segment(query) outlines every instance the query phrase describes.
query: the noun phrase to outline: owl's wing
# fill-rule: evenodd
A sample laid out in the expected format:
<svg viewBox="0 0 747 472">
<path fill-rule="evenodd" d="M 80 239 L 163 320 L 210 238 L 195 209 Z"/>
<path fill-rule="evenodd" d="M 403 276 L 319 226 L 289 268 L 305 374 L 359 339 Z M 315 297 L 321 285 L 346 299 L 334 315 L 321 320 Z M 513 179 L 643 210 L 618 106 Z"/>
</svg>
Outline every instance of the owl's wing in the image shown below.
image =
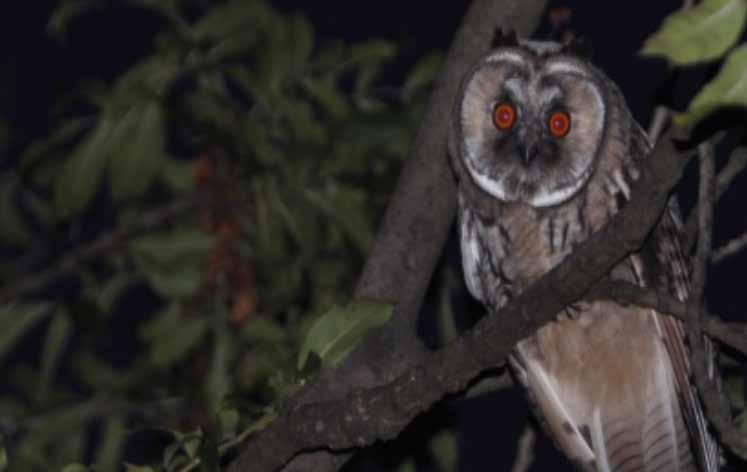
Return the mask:
<svg viewBox="0 0 747 472">
<path fill-rule="evenodd" d="M 667 291 L 683 301 L 687 299 L 690 291 L 690 265 L 686 256 L 682 249 L 681 239 L 683 233 L 677 204 L 673 196 L 660 222 L 653 232 L 651 240 L 638 256 L 633 257 L 633 262 L 640 277 L 640 283 Z M 690 432 L 692 444 L 696 450 L 704 472 L 714 472 L 719 469 L 720 457 L 719 447 L 710 431 L 699 399 L 697 390 L 690 380 L 691 367 L 687 348 L 685 342 L 685 330 L 682 322 L 672 317 L 654 312 L 655 321 L 660 330 L 671 361 L 676 388 L 683 410 L 685 421 Z M 709 339 L 704 338 L 708 358 L 711 380 L 718 382 L 718 374 L 715 365 L 715 350 Z"/>
</svg>

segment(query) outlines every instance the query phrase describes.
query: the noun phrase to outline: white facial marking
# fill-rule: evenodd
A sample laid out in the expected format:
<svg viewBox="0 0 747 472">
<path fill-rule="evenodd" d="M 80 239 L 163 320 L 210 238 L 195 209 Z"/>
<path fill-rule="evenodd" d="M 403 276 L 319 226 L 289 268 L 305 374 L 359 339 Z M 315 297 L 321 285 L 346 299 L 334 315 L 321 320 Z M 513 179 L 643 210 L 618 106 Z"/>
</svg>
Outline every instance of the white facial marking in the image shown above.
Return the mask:
<svg viewBox="0 0 747 472">
<path fill-rule="evenodd" d="M 571 185 L 552 190 L 540 189 L 536 195 L 528 200 L 529 204 L 535 207 L 543 207 L 555 205 L 564 202 L 576 193 L 586 182 L 591 172 L 589 166 L 582 174 L 581 176 L 576 177 Z"/>
<path fill-rule="evenodd" d="M 477 185 L 483 190 L 502 201 L 512 201 L 516 199 L 510 199 L 506 193 L 502 184 L 503 179 L 499 177 L 495 179 L 482 174 L 475 169 L 473 167 L 471 159 L 467 159 L 467 169 Z"/>
<path fill-rule="evenodd" d="M 557 99 L 558 97 L 562 95 L 562 90 L 556 86 L 546 87 L 547 88 L 540 89 L 539 94 L 539 98 L 540 104 L 545 104 L 550 103 Z"/>
<path fill-rule="evenodd" d="M 526 99 L 523 87 L 521 85 L 522 81 L 523 80 L 517 77 L 514 77 L 509 79 L 504 82 L 504 88 L 511 92 L 513 99 L 519 103 L 523 103 Z"/>
<path fill-rule="evenodd" d="M 544 70 L 546 74 L 560 74 L 567 73 L 576 74 L 588 78 L 589 76 L 588 70 L 580 67 L 576 64 L 572 62 L 558 62 L 557 61 L 548 63 L 545 67 Z"/>
<path fill-rule="evenodd" d="M 501 50 L 495 53 L 494 53 L 486 58 L 485 62 L 489 63 L 506 62 L 513 62 L 519 65 L 525 65 L 525 61 L 524 57 L 520 54 L 514 51 L 508 50 Z"/>
</svg>

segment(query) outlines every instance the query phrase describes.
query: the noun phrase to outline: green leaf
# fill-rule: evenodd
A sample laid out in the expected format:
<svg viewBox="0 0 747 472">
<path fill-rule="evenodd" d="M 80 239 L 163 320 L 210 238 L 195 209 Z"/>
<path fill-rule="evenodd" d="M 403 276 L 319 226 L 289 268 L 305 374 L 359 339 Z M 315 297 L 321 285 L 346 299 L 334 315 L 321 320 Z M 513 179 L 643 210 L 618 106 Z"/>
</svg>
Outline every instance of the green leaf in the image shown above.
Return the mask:
<svg viewBox="0 0 747 472">
<path fill-rule="evenodd" d="M 364 191 L 358 188 L 339 186 L 326 194 L 322 194 L 309 190 L 305 191 L 308 200 L 339 225 L 339 226 L 361 254 L 366 254 L 373 242 L 373 228 L 366 217 L 367 197 Z"/>
<path fill-rule="evenodd" d="M 233 438 L 237 434 L 237 430 L 240 420 L 240 413 L 235 409 L 221 409 L 218 414 L 218 421 L 223 439 Z"/>
<path fill-rule="evenodd" d="M 115 136 L 113 140 L 115 148 L 109 162 L 109 178 L 113 199 L 118 202 L 128 199 L 140 197 L 147 191 L 160 171 L 165 161 L 164 146 L 163 111 L 160 105 L 154 102 L 147 102 L 137 106 L 133 106 L 116 126 Z"/>
<path fill-rule="evenodd" d="M 181 444 L 183 449 L 187 455 L 191 459 L 195 459 L 199 451 L 203 436 L 203 431 L 199 429 L 196 431 L 185 434 L 179 434 L 178 439 Z"/>
<path fill-rule="evenodd" d="M 350 60 L 356 64 L 365 64 L 380 63 L 394 57 L 397 51 L 396 44 L 390 41 L 384 40 L 370 40 L 350 47 Z"/>
<path fill-rule="evenodd" d="M 107 105 L 113 109 L 119 109 L 127 107 L 144 99 L 152 99 L 156 97 L 163 100 L 173 81 L 183 69 L 183 57 L 179 50 L 165 50 L 144 58 L 129 69 L 119 77 L 114 87 L 114 91 L 107 101 Z"/>
<path fill-rule="evenodd" d="M 197 290 L 203 278 L 203 267 L 205 258 L 212 248 L 213 242 L 212 238 L 204 232 L 194 229 L 179 229 L 170 232 L 140 237 L 130 242 L 130 249 L 138 269 L 146 278 L 155 291 L 167 298 L 182 298 L 190 296 Z"/>
<path fill-rule="evenodd" d="M 28 244 L 30 239 L 30 235 L 18 204 L 16 200 L 17 180 L 12 177 L 7 177 L 0 181 L 0 241 L 7 244 L 14 245 L 21 245 Z"/>
<path fill-rule="evenodd" d="M 667 17 L 659 30 L 646 40 L 641 54 L 649 56 L 663 56 L 675 65 L 686 65 L 716 59 L 723 55 L 740 37 L 747 14 L 747 3 L 743 0 L 704 0 L 692 8 L 680 10 Z"/>
<path fill-rule="evenodd" d="M 288 40 L 292 46 L 291 50 L 293 54 L 293 60 L 295 67 L 301 70 L 308 63 L 314 44 L 314 32 L 311 23 L 303 16 L 299 14 L 293 14 L 290 18 L 290 23 L 288 32 L 290 36 Z"/>
<path fill-rule="evenodd" d="M 325 129 L 314 116 L 314 112 L 311 105 L 308 101 L 296 100 L 287 100 L 277 104 L 279 110 L 288 121 L 290 126 L 293 137 L 299 142 L 303 143 L 307 142 L 316 144 L 325 142 L 327 138 Z"/>
<path fill-rule="evenodd" d="M 181 228 L 175 230 L 152 235 L 148 235 L 133 239 L 130 243 L 130 250 L 136 255 L 147 259 L 161 266 L 168 266 L 178 263 L 186 258 L 203 259 L 213 247 L 213 238 L 205 232 L 192 228 Z"/>
<path fill-rule="evenodd" d="M 175 302 L 157 314 L 154 319 L 146 323 L 141 329 L 141 336 L 150 346 L 150 362 L 160 368 L 166 368 L 184 359 L 189 352 L 202 340 L 207 331 L 208 326 L 205 317 L 188 317 L 183 314 L 180 304 Z"/>
<path fill-rule="evenodd" d="M 253 30 L 263 30 L 266 24 L 272 20 L 271 12 L 263 2 L 234 0 L 216 5 L 209 9 L 206 14 L 195 23 L 193 30 L 197 38 L 202 41 L 223 38 L 248 29 Z"/>
<path fill-rule="evenodd" d="M 212 414 L 219 414 L 222 401 L 229 391 L 231 384 L 228 369 L 228 364 L 232 349 L 232 340 L 228 333 L 226 325 L 222 324 L 218 328 L 214 330 L 214 343 L 210 368 L 209 372 L 205 379 L 204 389 L 208 411 Z"/>
<path fill-rule="evenodd" d="M 184 192 L 193 188 L 194 184 L 194 176 L 195 160 L 187 161 L 167 157 L 165 162 L 161 169 L 161 178 L 164 182 L 173 192 L 178 193 Z"/>
<path fill-rule="evenodd" d="M 91 297 L 101 311 L 106 315 L 112 312 L 114 305 L 122 294 L 122 292 L 135 282 L 135 277 L 130 273 L 122 271 L 116 273 L 101 285 L 95 287 L 95 293 L 92 289 Z"/>
<path fill-rule="evenodd" d="M 181 264 L 180 266 L 169 269 L 164 269 L 153 267 L 144 271 L 147 279 L 152 288 L 161 296 L 168 299 L 183 299 L 192 296 L 198 289 L 202 280 L 203 274 L 201 267 L 197 264 Z"/>
<path fill-rule="evenodd" d="M 454 277 L 448 269 L 442 269 L 443 271 L 441 278 L 442 282 L 439 287 L 437 296 L 438 304 L 437 311 L 439 344 L 443 346 L 451 342 L 459 336 L 459 332 L 456 321 L 456 317 L 453 310 L 451 297 L 450 282 Z"/>
<path fill-rule="evenodd" d="M 101 182 L 102 173 L 106 166 L 111 152 L 111 139 L 117 123 L 112 117 L 103 115 L 97 125 L 73 150 L 56 179 L 54 199 L 56 212 L 59 218 L 65 219 L 70 217 L 84 209 L 93 197 Z"/>
<path fill-rule="evenodd" d="M 50 34 L 59 38 L 64 36 L 67 32 L 69 25 L 75 18 L 92 9 L 101 6 L 101 2 L 94 0 L 69 0 L 64 2 L 54 10 L 47 25 L 47 29 Z"/>
<path fill-rule="evenodd" d="M 724 390 L 731 405 L 737 411 L 741 411 L 745 409 L 745 395 L 744 380 L 742 374 L 732 375 L 726 376 L 723 383 L 724 385 Z"/>
<path fill-rule="evenodd" d="M 52 384 L 54 373 L 61 355 L 66 345 L 70 333 L 71 323 L 68 314 L 64 309 L 60 309 L 52 320 L 48 329 L 42 355 L 40 374 L 39 373 L 37 394 L 40 404 L 45 404 L 49 393 L 49 389 Z"/>
<path fill-rule="evenodd" d="M 13 349 L 17 341 L 30 329 L 40 321 L 51 314 L 50 305 L 46 304 L 36 304 L 28 305 L 11 304 L 0 307 L 0 360 Z"/>
<path fill-rule="evenodd" d="M 19 168 L 24 171 L 37 164 L 43 158 L 47 156 L 54 150 L 56 150 L 66 145 L 88 127 L 92 126 L 91 125 L 92 120 L 89 116 L 84 118 L 77 118 L 67 119 L 48 136 L 33 142 L 24 150 L 19 159 Z"/>
<path fill-rule="evenodd" d="M 731 106 L 740 107 L 747 107 L 747 45 L 743 45 L 731 52 L 727 57 L 721 69 L 715 78 L 703 87 L 690 104 L 686 112 L 676 114 L 673 121 L 678 125 L 684 127 L 692 126 L 718 108 Z"/>
<path fill-rule="evenodd" d="M 7 469 L 8 463 L 8 459 L 6 450 L 4 446 L 0 446 L 0 472 L 5 472 Z"/>
<path fill-rule="evenodd" d="M 299 354 L 297 365 L 298 370 L 302 370 L 311 351 L 317 354 L 325 367 L 337 365 L 341 361 L 354 349 L 370 330 L 380 327 L 388 321 L 392 313 L 392 305 L 379 302 L 364 300 L 356 300 L 344 307 L 334 307 L 321 316 L 311 327 L 302 344 Z"/>
<path fill-rule="evenodd" d="M 179 0 L 129 0 L 126 2 L 133 6 L 150 10 L 163 16 L 168 19 L 173 20 L 178 13 L 178 6 Z"/>
<path fill-rule="evenodd" d="M 271 408 L 267 407 L 264 414 L 250 425 L 244 430 L 243 430 L 239 436 L 244 439 L 245 439 L 269 426 L 278 416 L 278 412 Z"/>
<path fill-rule="evenodd" d="M 22 198 L 25 205 L 33 216 L 34 220 L 38 222 L 43 228 L 49 228 L 54 222 L 54 210 L 52 209 L 51 202 L 31 191 L 23 191 Z"/>
<path fill-rule="evenodd" d="M 66 466 L 62 469 L 62 472 L 88 472 L 89 470 L 85 465 L 78 463 L 73 463 L 75 464 L 70 464 Z"/>
<path fill-rule="evenodd" d="M 241 332 L 243 338 L 252 343 L 265 342 L 271 345 L 279 345 L 286 341 L 286 331 L 282 325 L 275 320 L 260 316 L 252 316 L 244 326 Z"/>
<path fill-rule="evenodd" d="M 129 463 L 124 463 L 125 468 L 125 472 L 157 472 L 152 467 L 148 466 L 144 466 L 136 465 Z"/>
<path fill-rule="evenodd" d="M 313 98 L 334 118 L 340 119 L 349 114 L 349 107 L 347 102 L 345 96 L 334 81 L 330 77 L 323 80 L 317 80 L 310 78 L 303 80 L 302 84 Z"/>
<path fill-rule="evenodd" d="M 397 51 L 396 46 L 393 42 L 382 40 L 370 40 L 366 42 L 350 47 L 350 60 L 352 64 L 358 65 L 358 72 L 355 85 L 355 94 L 361 99 L 365 99 L 369 92 L 370 86 L 377 77 L 384 62 L 394 57 Z M 368 101 L 364 101 L 362 105 L 370 107 L 373 102 L 369 99 Z"/>
<path fill-rule="evenodd" d="M 83 352 L 76 355 L 73 362 L 75 372 L 82 383 L 95 390 L 109 390 L 122 389 L 127 383 L 133 379 L 136 374 L 130 375 L 123 375 L 122 371 L 113 367 L 104 360 L 89 352 Z"/>
<path fill-rule="evenodd" d="M 417 472 L 417 467 L 414 458 L 408 457 L 397 467 L 396 472 Z"/>
<path fill-rule="evenodd" d="M 122 454 L 127 432 L 123 418 L 120 416 L 110 416 L 106 421 L 104 431 L 101 438 L 102 442 L 98 446 L 95 463 L 97 470 L 108 471 L 119 470 L 119 464 L 122 458 Z"/>
<path fill-rule="evenodd" d="M 432 437 L 428 445 L 431 455 L 439 466 L 439 470 L 446 472 L 456 471 L 458 460 L 458 447 L 457 438 L 453 431 L 447 430 L 443 430 Z"/>
</svg>

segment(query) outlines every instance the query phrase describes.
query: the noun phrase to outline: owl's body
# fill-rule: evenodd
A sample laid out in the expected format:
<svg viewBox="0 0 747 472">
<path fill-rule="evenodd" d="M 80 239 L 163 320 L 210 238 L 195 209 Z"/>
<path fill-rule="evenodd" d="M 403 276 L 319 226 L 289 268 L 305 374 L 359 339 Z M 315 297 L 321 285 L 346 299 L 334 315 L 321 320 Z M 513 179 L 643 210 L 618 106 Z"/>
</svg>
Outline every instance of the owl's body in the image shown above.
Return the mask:
<svg viewBox="0 0 747 472">
<path fill-rule="evenodd" d="M 530 43 L 495 50 L 466 77 L 451 138 L 451 151 L 459 184 L 459 227 L 465 278 L 470 292 L 493 313 L 560 262 L 575 247 L 606 224 L 630 197 L 640 166 L 652 150 L 647 137 L 631 116 L 617 87 L 593 66 L 550 43 Z M 599 301 L 571 307 L 531 337 L 519 342 L 511 358 L 513 367 L 545 427 L 560 449 L 583 471 L 717 471 L 718 450 L 705 421 L 696 392 L 689 382 L 689 367 L 681 323 L 651 310 Z M 688 290 L 688 266 L 679 245 L 679 221 L 676 207 L 672 203 L 643 250 L 620 263 L 609 275 L 614 278 L 667 290 L 684 300 Z"/>
</svg>

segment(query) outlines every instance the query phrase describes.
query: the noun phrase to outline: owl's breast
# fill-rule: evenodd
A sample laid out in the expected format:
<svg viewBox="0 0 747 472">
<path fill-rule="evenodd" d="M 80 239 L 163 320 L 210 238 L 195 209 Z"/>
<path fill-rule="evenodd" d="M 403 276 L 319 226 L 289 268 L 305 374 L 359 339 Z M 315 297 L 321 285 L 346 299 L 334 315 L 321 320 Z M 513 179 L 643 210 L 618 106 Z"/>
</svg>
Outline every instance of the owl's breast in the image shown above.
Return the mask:
<svg viewBox="0 0 747 472">
<path fill-rule="evenodd" d="M 540 210 L 521 204 L 506 205 L 502 210 L 499 224 L 504 226 L 506 238 L 506 271 L 514 285 L 515 294 L 519 293 L 556 266 L 571 252 L 573 248 L 587 236 L 587 226 L 576 206 L 580 202 L 571 202 L 566 205 L 549 209 Z"/>
</svg>

